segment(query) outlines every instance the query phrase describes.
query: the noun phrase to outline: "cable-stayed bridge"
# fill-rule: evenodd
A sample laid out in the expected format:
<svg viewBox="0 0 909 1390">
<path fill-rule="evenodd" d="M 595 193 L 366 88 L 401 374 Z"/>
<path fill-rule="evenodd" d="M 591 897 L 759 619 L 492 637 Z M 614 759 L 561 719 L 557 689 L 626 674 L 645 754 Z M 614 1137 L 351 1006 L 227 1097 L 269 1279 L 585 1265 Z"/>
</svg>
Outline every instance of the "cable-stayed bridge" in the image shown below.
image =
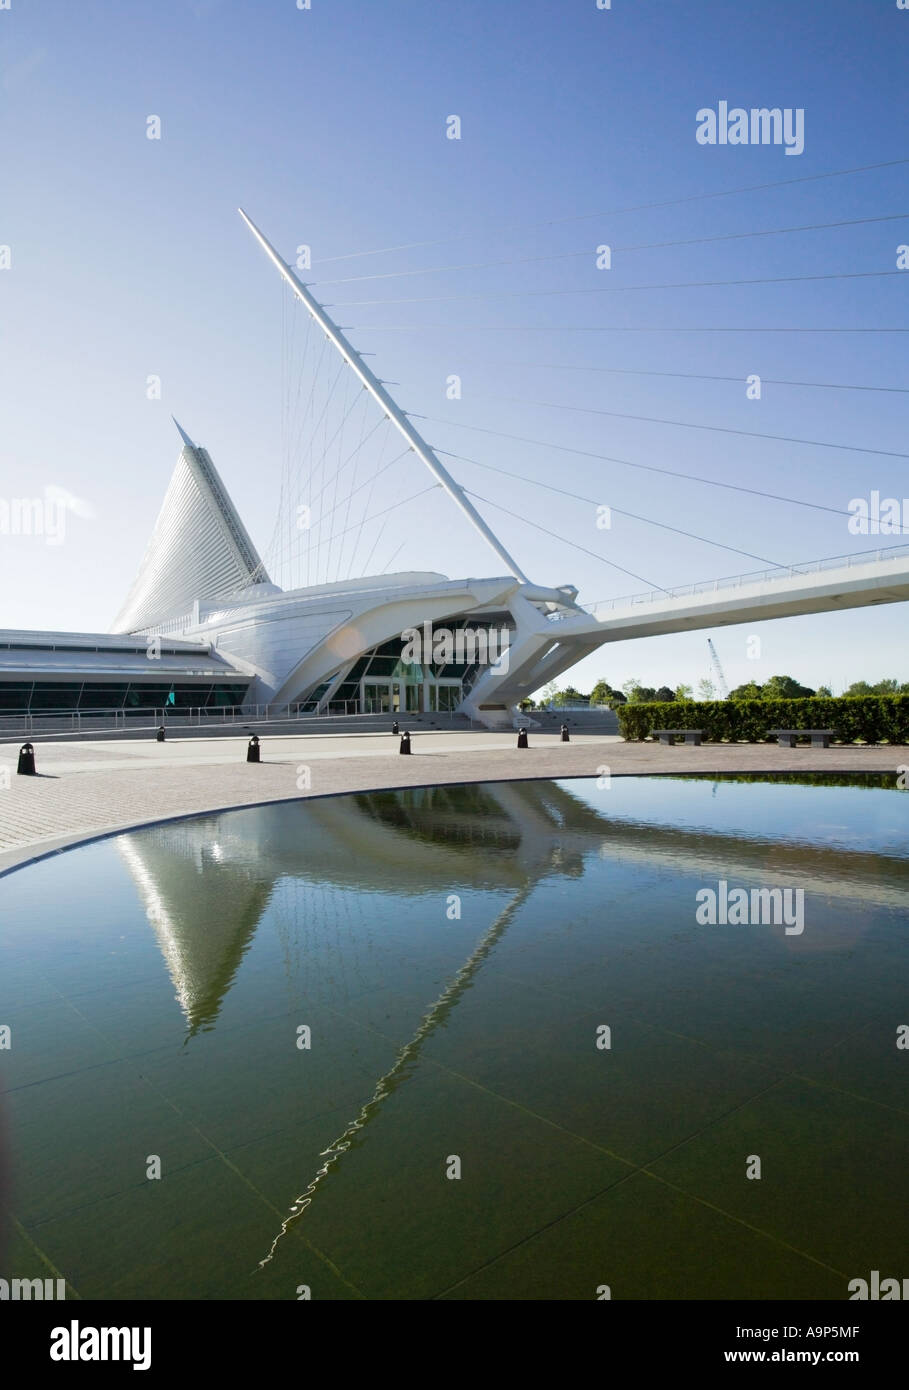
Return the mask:
<svg viewBox="0 0 909 1390">
<path fill-rule="evenodd" d="M 553 587 L 534 583 L 506 548 L 475 503 L 476 495 L 463 488 L 388 390 L 296 273 L 244 212 L 243 219 L 316 328 L 340 358 L 339 371 L 347 370 L 384 414 L 385 421 L 472 526 L 509 574 L 499 579 L 440 583 L 431 575 L 399 576 L 405 583 L 395 586 L 394 612 L 397 634 L 389 625 L 385 641 L 392 641 L 402 628 L 474 614 L 477 619 L 499 616 L 509 629 L 508 658 L 473 671 L 458 707 L 490 725 L 511 722 L 518 702 L 607 642 L 909 600 L 909 545 L 767 569 L 730 578 L 616 598 L 585 607 L 577 603 L 577 590 L 569 584 Z M 327 706 L 344 686 L 350 694 L 350 670 L 330 670 L 339 643 L 345 645 L 350 633 L 340 626 L 328 651 L 318 644 L 280 686 L 276 699 L 300 699 L 303 678 L 309 691 L 321 687 L 321 703 Z M 305 604 L 312 587 L 293 589 L 295 605 Z M 323 411 L 315 422 L 327 438 Z M 363 610 L 353 620 L 354 628 L 364 620 Z M 370 580 L 358 581 L 365 593 Z M 370 612 L 376 618 L 386 604 Z M 363 657 L 362 639 L 356 655 Z"/>
<path fill-rule="evenodd" d="M 493 728 L 512 725 L 520 702 L 606 643 L 909 600 L 909 544 L 788 564 L 754 553 L 754 505 L 812 510 L 845 525 L 847 509 L 776 489 L 752 462 L 747 484 L 643 458 L 628 458 L 481 426 L 464 419 L 440 422 L 550 451 L 544 478 L 434 446 L 417 423 L 429 419 L 401 409 L 390 383 L 379 377 L 321 301 L 245 214 L 241 216 L 291 294 L 282 298 L 284 375 L 283 464 L 275 527 L 269 545 L 258 552 L 208 452 L 180 426 L 181 453 L 146 552 L 111 635 L 0 633 L 0 693 L 6 710 L 26 713 L 131 711 L 265 707 L 273 713 L 463 713 Z M 612 512 L 659 533 L 648 559 L 667 533 L 760 564 L 762 568 L 693 584 L 655 584 L 633 569 L 606 529 L 597 550 L 557 530 L 548 509 L 524 511 L 531 487 L 586 507 L 586 526 L 599 499 L 578 492 L 564 455 L 643 473 L 651 496 L 670 498 L 668 488 L 711 488 L 718 497 L 742 499 L 746 521 L 719 523 L 720 536 L 705 534 L 714 515 L 697 528 L 614 506 Z M 640 591 L 582 605 L 575 583 L 544 583 L 539 560 L 528 563 L 494 529 L 489 512 L 499 512 L 640 585 Z M 567 405 L 573 412 L 764 440 L 904 459 L 893 450 L 626 411 Z M 451 578 L 426 565 L 466 521 L 494 558 L 491 575 Z M 895 402 L 909 387 L 783 378 L 780 386 L 867 393 Z M 461 483 L 458 473 L 473 465 L 508 479 L 506 499 L 486 497 Z M 888 216 L 736 233 L 736 237 L 778 235 L 895 219 Z M 635 373 L 636 368 L 563 365 L 565 370 Z M 876 329 L 786 329 L 780 331 L 872 332 Z M 698 375 L 640 370 L 638 375 L 693 377 Z M 423 643 L 416 655 L 410 633 Z"/>
<path fill-rule="evenodd" d="M 463 486 L 391 392 L 300 277 L 242 210 L 242 218 L 306 316 L 289 319 L 287 453 L 275 531 L 264 561 L 256 553 L 207 454 L 181 430 L 185 449 L 148 554 L 118 627 L 201 642 L 251 678 L 248 698 L 281 709 L 354 712 L 461 711 L 493 727 L 513 723 L 519 702 L 608 642 L 909 600 L 909 545 L 765 569 L 682 587 L 659 587 L 583 607 L 574 584 L 542 584 L 522 567 L 483 513 L 485 499 Z M 402 549 L 432 553 L 432 534 L 445 534 L 460 513 L 496 559 L 493 577 L 452 579 L 434 571 L 390 569 Z M 784 504 L 836 512 L 836 507 L 619 458 L 618 463 Z M 421 651 L 421 660 L 402 661 L 404 633 L 415 631 L 429 641 L 440 626 L 465 638 L 458 651 Z M 449 507 L 433 522 L 412 526 L 412 501 L 432 491 Z M 758 558 L 726 537 L 719 541 L 645 516 L 637 519 L 732 553 Z M 375 570 L 389 537 L 389 522 L 403 524 L 403 540 L 379 573 Z M 506 634 L 498 653 L 467 643 L 468 633 Z M 555 537 L 631 576 L 609 556 L 608 543 L 599 555 L 566 536 Z M 489 504 L 540 531 L 556 534 L 539 521 L 496 503 Z M 559 483 L 522 480 L 591 504 Z M 269 578 L 280 573 L 291 580 L 281 589 Z M 403 498 L 403 485 L 417 482 L 417 493 Z"/>
</svg>

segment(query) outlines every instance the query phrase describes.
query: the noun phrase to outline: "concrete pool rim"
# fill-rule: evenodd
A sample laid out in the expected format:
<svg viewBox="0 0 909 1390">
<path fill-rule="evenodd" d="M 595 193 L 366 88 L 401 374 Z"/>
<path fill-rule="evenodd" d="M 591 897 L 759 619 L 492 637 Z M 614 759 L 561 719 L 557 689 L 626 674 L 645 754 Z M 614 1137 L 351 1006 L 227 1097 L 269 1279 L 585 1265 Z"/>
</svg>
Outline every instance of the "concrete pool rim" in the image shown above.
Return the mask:
<svg viewBox="0 0 909 1390">
<path fill-rule="evenodd" d="M 571 772 L 560 774 L 530 774 L 516 777 L 476 776 L 441 782 L 437 780 L 301 794 L 297 796 L 279 795 L 244 803 L 230 803 L 167 816 L 159 816 L 98 831 L 75 832 L 61 837 L 65 842 L 43 850 L 0 869 L 0 880 L 42 861 L 53 859 L 70 851 L 135 832 L 228 813 L 253 810 L 272 805 L 291 804 L 353 796 L 432 789 L 438 787 L 457 787 L 545 781 L 596 780 L 600 772 Z M 851 777 L 872 775 L 882 778 L 896 776 L 895 770 L 842 768 L 809 769 L 803 774 L 787 769 L 757 769 L 739 770 L 706 768 L 697 769 L 646 771 L 610 771 L 610 778 L 687 779 L 717 778 L 726 779 L 741 778 L 772 781 L 801 775 Z"/>
</svg>

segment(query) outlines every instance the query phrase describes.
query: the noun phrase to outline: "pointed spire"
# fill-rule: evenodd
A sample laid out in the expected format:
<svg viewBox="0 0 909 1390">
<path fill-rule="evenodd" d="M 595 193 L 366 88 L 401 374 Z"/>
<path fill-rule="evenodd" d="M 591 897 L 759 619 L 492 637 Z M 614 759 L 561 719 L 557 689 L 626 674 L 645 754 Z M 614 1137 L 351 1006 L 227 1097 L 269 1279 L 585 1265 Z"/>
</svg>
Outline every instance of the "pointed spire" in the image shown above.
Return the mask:
<svg viewBox="0 0 909 1390">
<path fill-rule="evenodd" d="M 174 618 L 184 618 L 193 611 L 195 599 L 219 599 L 259 583 L 269 583 L 268 575 L 207 451 L 194 443 L 175 420 L 184 443 L 139 570 L 114 626 L 117 632 L 135 632 Z"/>
<path fill-rule="evenodd" d="M 180 425 L 176 419 L 172 414 L 172 419 L 185 445 L 195 450 L 196 446 Z"/>
</svg>

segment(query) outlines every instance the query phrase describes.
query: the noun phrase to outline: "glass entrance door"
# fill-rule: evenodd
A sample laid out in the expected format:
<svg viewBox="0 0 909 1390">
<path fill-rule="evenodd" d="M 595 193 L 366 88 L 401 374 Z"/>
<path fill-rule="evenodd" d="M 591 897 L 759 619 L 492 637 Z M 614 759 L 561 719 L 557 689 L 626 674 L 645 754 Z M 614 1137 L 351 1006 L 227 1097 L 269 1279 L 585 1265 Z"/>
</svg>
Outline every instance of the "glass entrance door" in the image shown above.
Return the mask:
<svg viewBox="0 0 909 1390">
<path fill-rule="evenodd" d="M 460 682 L 452 681 L 443 681 L 429 685 L 429 709 L 434 712 L 452 712 L 456 710 L 462 699 L 462 690 Z"/>
<path fill-rule="evenodd" d="M 367 680 L 363 682 L 362 713 L 390 713 L 399 714 L 406 711 L 411 712 L 419 711 L 420 705 L 421 686 L 408 684 L 402 680 L 391 679 L 387 680 Z"/>
<path fill-rule="evenodd" d="M 391 683 L 387 681 L 379 681 L 377 682 L 365 682 L 363 686 L 363 704 L 362 713 L 388 713 L 392 711 L 392 694 Z"/>
</svg>

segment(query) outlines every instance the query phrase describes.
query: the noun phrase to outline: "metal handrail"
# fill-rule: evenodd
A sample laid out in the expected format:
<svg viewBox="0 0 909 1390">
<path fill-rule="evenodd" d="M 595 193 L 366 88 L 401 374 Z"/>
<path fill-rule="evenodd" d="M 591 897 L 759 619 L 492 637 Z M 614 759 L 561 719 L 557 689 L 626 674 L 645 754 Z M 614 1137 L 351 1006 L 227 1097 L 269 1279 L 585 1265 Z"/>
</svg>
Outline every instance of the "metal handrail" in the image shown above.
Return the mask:
<svg viewBox="0 0 909 1390">
<path fill-rule="evenodd" d="M 335 718 L 352 718 L 377 711 L 361 711 L 358 700 L 329 700 L 315 709 L 303 710 L 300 703 L 289 705 L 254 704 L 243 707 L 155 707 L 115 708 L 86 711 L 59 710 L 23 711 L 0 714 L 0 734 L 21 734 L 101 732 L 113 730 L 137 730 L 169 723 L 183 728 L 221 723 L 232 726 L 262 721 L 304 722 Z"/>
</svg>

